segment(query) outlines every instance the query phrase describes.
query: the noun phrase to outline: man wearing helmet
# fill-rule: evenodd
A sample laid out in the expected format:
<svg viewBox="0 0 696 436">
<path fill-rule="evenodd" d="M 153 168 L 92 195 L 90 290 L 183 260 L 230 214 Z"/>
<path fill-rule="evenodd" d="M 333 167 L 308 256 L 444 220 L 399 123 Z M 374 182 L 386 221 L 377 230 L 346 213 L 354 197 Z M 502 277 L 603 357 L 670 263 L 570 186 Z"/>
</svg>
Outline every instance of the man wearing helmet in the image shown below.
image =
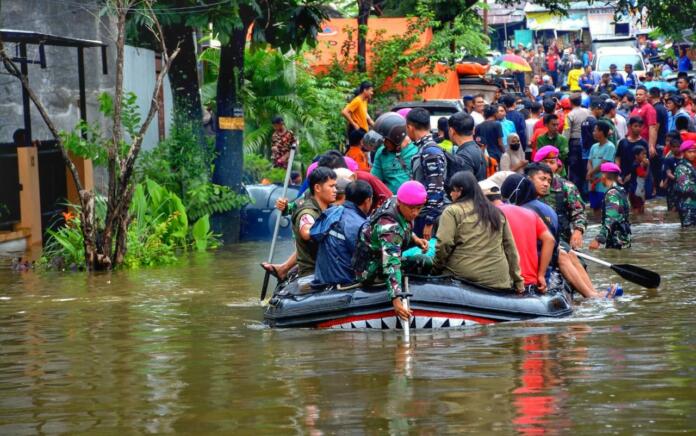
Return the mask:
<svg viewBox="0 0 696 436">
<path fill-rule="evenodd" d="M 378 178 L 393 192 L 397 192 L 400 186 L 411 179 L 410 164 L 412 159 L 418 151 L 417 147 L 407 138 L 406 119 L 402 116 L 394 112 L 386 112 L 375 121 L 374 132 L 379 135 L 378 140 L 380 144 L 374 157 L 371 173 Z M 376 134 L 370 134 L 371 138 Z"/>
</svg>

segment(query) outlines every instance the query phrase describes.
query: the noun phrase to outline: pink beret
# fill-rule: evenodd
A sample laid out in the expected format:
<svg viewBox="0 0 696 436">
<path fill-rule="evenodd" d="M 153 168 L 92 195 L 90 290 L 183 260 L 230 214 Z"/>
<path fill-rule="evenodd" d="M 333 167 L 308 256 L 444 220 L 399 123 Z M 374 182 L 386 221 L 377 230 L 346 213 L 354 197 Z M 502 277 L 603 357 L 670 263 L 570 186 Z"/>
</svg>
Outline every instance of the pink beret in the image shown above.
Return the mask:
<svg viewBox="0 0 696 436">
<path fill-rule="evenodd" d="M 621 168 L 617 165 L 614 163 L 608 162 L 604 162 L 606 163 L 601 164 L 600 169 L 601 172 L 608 173 L 615 173 L 620 174 L 621 172 Z"/>
<path fill-rule="evenodd" d="M 402 184 L 397 193 L 397 198 L 400 203 L 409 206 L 421 206 L 425 204 L 427 197 L 427 193 L 425 188 L 419 181 L 409 181 Z"/>
<path fill-rule="evenodd" d="M 402 108 L 397 111 L 397 114 L 401 115 L 404 119 L 405 119 L 408 114 L 412 109 L 413 108 Z"/>
<path fill-rule="evenodd" d="M 557 158 L 559 154 L 559 150 L 555 147 L 550 145 L 546 145 L 538 150 L 535 155 L 533 160 L 537 163 L 542 161 L 548 158 L 552 158 L 556 157 Z"/>
<path fill-rule="evenodd" d="M 680 152 L 685 152 L 691 149 L 696 148 L 696 141 L 691 140 L 687 140 L 682 143 L 680 147 Z"/>
<path fill-rule="evenodd" d="M 312 162 L 314 163 L 310 164 L 306 172 L 306 178 L 308 178 L 311 173 L 318 167 L 318 161 L 316 162 Z"/>
</svg>

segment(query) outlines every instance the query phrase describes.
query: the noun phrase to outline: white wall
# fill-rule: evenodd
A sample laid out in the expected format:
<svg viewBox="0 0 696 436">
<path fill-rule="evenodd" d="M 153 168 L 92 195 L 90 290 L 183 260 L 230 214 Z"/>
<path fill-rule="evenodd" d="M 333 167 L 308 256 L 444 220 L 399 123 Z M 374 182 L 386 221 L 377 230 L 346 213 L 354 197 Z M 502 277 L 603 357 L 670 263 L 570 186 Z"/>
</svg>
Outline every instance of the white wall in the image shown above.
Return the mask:
<svg viewBox="0 0 696 436">
<path fill-rule="evenodd" d="M 156 78 L 155 52 L 147 49 L 126 46 L 124 64 L 124 92 L 134 92 L 137 96 L 137 103 L 140 109 L 141 116 L 144 121 L 150 106 L 150 99 L 155 86 Z M 169 81 L 166 77 L 163 85 L 164 93 L 165 134 L 169 133 L 171 125 L 172 105 L 173 100 Z M 147 132 L 143 144 L 143 150 L 153 149 L 159 141 L 158 123 L 156 115 Z"/>
</svg>

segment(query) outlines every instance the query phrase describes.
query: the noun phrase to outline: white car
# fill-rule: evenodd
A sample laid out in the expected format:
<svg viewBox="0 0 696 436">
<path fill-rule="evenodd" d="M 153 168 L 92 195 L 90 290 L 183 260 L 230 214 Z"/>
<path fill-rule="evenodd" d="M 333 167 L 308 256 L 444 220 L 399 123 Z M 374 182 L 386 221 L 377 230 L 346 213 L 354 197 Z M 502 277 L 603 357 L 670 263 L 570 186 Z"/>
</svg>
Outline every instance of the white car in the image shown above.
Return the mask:
<svg viewBox="0 0 696 436">
<path fill-rule="evenodd" d="M 646 65 L 641 54 L 636 48 L 627 46 L 623 47 L 604 47 L 598 48 L 593 58 L 592 63 L 593 70 L 600 74 L 609 73 L 610 69 L 609 67 L 613 64 L 617 66 L 617 71 L 626 79 L 626 74 L 623 69 L 627 63 L 633 65 L 633 71 L 637 74 L 639 79 L 643 80 L 647 71 Z"/>
</svg>

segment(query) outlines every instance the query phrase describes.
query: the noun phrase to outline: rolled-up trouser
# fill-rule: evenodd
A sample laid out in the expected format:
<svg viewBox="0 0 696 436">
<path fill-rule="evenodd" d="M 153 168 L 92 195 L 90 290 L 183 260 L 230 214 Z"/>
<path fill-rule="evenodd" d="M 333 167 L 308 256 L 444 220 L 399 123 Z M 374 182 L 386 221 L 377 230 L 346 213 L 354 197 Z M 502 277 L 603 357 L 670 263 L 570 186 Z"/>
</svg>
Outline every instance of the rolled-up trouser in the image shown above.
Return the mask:
<svg viewBox="0 0 696 436">
<path fill-rule="evenodd" d="M 579 139 L 571 139 L 569 143 L 569 150 L 567 166 L 568 178 L 571 182 L 575 184 L 583 197 L 583 198 L 587 198 L 586 180 L 587 166 L 587 160 L 582 159 L 582 141 Z"/>
</svg>

